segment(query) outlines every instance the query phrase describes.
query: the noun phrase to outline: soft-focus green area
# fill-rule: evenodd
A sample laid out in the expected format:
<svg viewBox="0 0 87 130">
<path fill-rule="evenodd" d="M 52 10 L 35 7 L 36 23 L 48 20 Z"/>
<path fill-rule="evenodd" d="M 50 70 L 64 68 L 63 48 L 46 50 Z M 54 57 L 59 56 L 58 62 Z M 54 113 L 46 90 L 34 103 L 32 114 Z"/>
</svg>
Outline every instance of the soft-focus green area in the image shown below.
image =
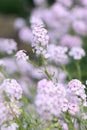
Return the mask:
<svg viewBox="0 0 87 130">
<path fill-rule="evenodd" d="M 30 11 L 33 6 L 33 4 L 32 0 L 0 0 L 0 13 L 11 14 L 15 14 L 20 16 L 24 16 L 25 17 Z"/>
</svg>

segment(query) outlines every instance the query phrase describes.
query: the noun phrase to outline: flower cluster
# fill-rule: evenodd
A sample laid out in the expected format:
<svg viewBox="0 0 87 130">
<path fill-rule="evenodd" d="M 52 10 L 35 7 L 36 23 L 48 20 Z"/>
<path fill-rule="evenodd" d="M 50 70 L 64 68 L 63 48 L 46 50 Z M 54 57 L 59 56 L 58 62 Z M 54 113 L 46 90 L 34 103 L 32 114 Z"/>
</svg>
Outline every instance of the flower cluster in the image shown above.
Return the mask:
<svg viewBox="0 0 87 130">
<path fill-rule="evenodd" d="M 72 48 L 69 53 L 69 55 L 73 57 L 75 60 L 79 60 L 86 55 L 84 49 L 83 49 L 79 47 L 72 47 Z"/>
<path fill-rule="evenodd" d="M 60 117 L 62 116 L 62 112 L 67 112 L 71 115 L 79 116 L 84 113 L 83 109 L 81 112 L 81 108 L 82 106 L 86 106 L 85 103 L 86 105 L 86 100 L 85 87 L 79 80 L 75 79 L 71 80 L 68 84 L 68 85 L 61 84 L 59 83 L 55 84 L 51 81 L 49 81 L 45 79 L 44 79 L 40 81 L 39 82 L 37 88 L 37 93 L 36 102 L 37 110 L 41 117 L 47 119 L 52 119 L 52 118 L 54 115 L 60 119 L 64 117 Z M 46 114 L 50 116 L 45 116 Z"/>
<path fill-rule="evenodd" d="M 12 52 L 17 50 L 17 44 L 13 39 L 9 39 L 1 38 L 0 41 L 0 52 L 10 54 L 14 53 Z"/>
<path fill-rule="evenodd" d="M 42 118 L 46 118 L 46 117 L 51 119 L 51 113 L 52 115 L 56 115 L 56 116 L 60 115 L 61 111 L 61 105 L 64 100 L 64 98 L 66 94 L 66 92 L 64 86 L 61 84 L 56 84 L 56 85 L 51 81 L 47 81 L 46 79 L 42 79 L 44 80 L 39 81 L 37 90 L 36 105 L 38 109 L 37 109 L 39 114 L 42 115 Z M 50 114 L 49 116 L 45 116 L 47 113 Z M 62 100 L 61 98 L 62 96 Z"/>
<path fill-rule="evenodd" d="M 9 121 L 13 120 L 15 117 L 16 115 L 17 119 L 19 117 L 21 113 L 19 99 L 23 98 L 22 97 L 22 89 L 20 85 L 18 84 L 16 80 L 12 79 L 6 79 L 2 82 L 4 83 L 1 83 L 0 88 L 0 109 L 1 107 L 0 112 L 0 125 L 1 125 L 6 122 Z"/>
<path fill-rule="evenodd" d="M 32 47 L 34 47 L 36 51 L 37 54 L 43 53 L 42 54 L 47 53 L 45 52 L 47 47 L 47 46 L 49 42 L 49 38 L 47 30 L 41 25 L 35 25 L 33 28 L 33 32 L 32 30 L 33 36 L 33 40 Z"/>
<path fill-rule="evenodd" d="M 78 96 L 85 101 L 86 101 L 86 97 L 85 90 L 86 86 L 81 83 L 82 82 L 76 79 L 73 80 L 71 80 L 68 85 L 68 89 L 74 94 Z"/>
<path fill-rule="evenodd" d="M 16 53 L 17 60 L 21 60 L 25 61 L 28 60 L 28 56 L 26 54 L 24 50 L 21 50 Z"/>
<path fill-rule="evenodd" d="M 48 52 L 50 58 L 48 59 L 50 59 L 56 63 L 64 63 L 68 61 L 68 54 L 67 56 L 68 48 L 67 47 L 57 46 L 53 45 L 49 45 Z"/>
</svg>

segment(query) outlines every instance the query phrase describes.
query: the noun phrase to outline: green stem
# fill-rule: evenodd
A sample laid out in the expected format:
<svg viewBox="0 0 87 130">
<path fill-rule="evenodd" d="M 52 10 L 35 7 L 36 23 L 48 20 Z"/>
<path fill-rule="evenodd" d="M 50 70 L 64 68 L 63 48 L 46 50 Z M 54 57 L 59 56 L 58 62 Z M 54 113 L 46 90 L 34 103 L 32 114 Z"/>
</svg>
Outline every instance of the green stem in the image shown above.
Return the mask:
<svg viewBox="0 0 87 130">
<path fill-rule="evenodd" d="M 77 119 L 78 125 L 79 130 L 81 130 L 81 122 L 78 120 Z"/>
<path fill-rule="evenodd" d="M 44 67 L 44 72 L 49 79 L 52 80 L 52 75 L 49 74 L 46 68 L 46 65 L 45 60 L 42 54 L 41 56 L 42 64 Z M 30 60 L 28 59 L 27 61 L 34 66 L 34 67 L 39 68 L 39 66 Z"/>
<path fill-rule="evenodd" d="M 46 67 L 44 71 L 47 76 L 50 80 L 52 80 L 52 76 L 47 72 Z"/>
<path fill-rule="evenodd" d="M 80 65 L 78 60 L 76 63 L 76 64 L 78 75 L 79 80 L 81 80 L 81 70 Z"/>
<path fill-rule="evenodd" d="M 19 128 L 20 130 L 24 130 L 24 126 L 23 128 L 22 123 L 20 120 L 21 119 L 18 119 L 12 108 L 8 102 L 8 106 L 9 105 L 11 111 L 14 116 L 15 119 L 19 126 Z"/>
<path fill-rule="evenodd" d="M 64 114 L 62 115 L 65 122 L 66 123 L 67 123 L 69 130 L 76 130 L 74 124 L 73 120 L 72 122 L 72 117 L 67 111 L 66 113 L 62 113 Z"/>
<path fill-rule="evenodd" d="M 72 79 L 71 76 L 65 66 L 66 65 L 61 64 L 62 69 L 65 71 L 70 81 Z"/>
<path fill-rule="evenodd" d="M 9 78 L 9 77 L 3 67 L 0 68 L 1 73 L 6 77 L 4 78 Z"/>
<path fill-rule="evenodd" d="M 42 54 L 41 57 L 42 63 L 44 67 L 44 72 L 49 79 L 52 80 L 52 75 L 48 73 L 47 68 L 46 70 L 46 65 L 45 60 Z"/>
<path fill-rule="evenodd" d="M 34 67 L 39 68 L 39 66 L 30 60 L 28 58 L 27 62 L 28 62 L 34 66 Z"/>
</svg>

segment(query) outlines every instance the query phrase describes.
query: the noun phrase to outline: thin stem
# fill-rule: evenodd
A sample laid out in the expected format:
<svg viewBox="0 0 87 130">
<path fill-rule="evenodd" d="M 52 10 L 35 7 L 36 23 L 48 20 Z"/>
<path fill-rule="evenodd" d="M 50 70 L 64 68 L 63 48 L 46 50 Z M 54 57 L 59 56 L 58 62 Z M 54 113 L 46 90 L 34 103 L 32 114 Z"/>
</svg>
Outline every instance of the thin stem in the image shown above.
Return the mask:
<svg viewBox="0 0 87 130">
<path fill-rule="evenodd" d="M 72 122 L 72 117 L 67 111 L 66 113 L 62 113 L 64 114 L 62 115 L 65 122 L 66 123 L 67 123 L 69 130 L 76 130 L 74 124 L 73 120 Z"/>
<path fill-rule="evenodd" d="M 34 67 L 39 68 L 39 66 L 30 60 L 28 58 L 27 62 L 28 62 L 34 66 Z"/>
<path fill-rule="evenodd" d="M 48 73 L 47 68 L 46 70 L 46 65 L 45 60 L 42 54 L 41 57 L 42 63 L 44 67 L 44 72 L 49 79 L 52 80 L 52 75 Z"/>
<path fill-rule="evenodd" d="M 3 74 L 5 77 L 6 78 L 8 78 L 9 77 L 7 73 L 6 72 L 2 66 L 0 69 L 0 70 Z"/>
<path fill-rule="evenodd" d="M 12 108 L 10 104 L 8 103 L 9 106 L 11 111 L 14 116 L 15 119 L 19 125 L 20 130 L 24 130 L 24 127 L 23 127 L 21 122 L 20 119 L 18 119 Z"/>
<path fill-rule="evenodd" d="M 79 61 L 76 61 L 76 64 L 78 75 L 79 80 L 81 80 L 81 70 L 80 66 Z"/>
<path fill-rule="evenodd" d="M 52 76 L 47 72 L 46 67 L 44 71 L 47 76 L 50 80 L 52 80 Z"/>
<path fill-rule="evenodd" d="M 66 65 L 60 64 L 62 68 L 66 73 L 70 81 L 72 79 L 71 76 L 65 66 Z"/>
<path fill-rule="evenodd" d="M 41 55 L 42 65 L 43 63 L 44 68 L 44 72 L 49 79 L 52 80 L 52 77 L 48 72 L 46 68 L 45 60 L 44 59 L 43 55 Z M 34 67 L 39 68 L 39 66 L 30 60 L 28 59 L 27 61 L 34 66 Z"/>
</svg>

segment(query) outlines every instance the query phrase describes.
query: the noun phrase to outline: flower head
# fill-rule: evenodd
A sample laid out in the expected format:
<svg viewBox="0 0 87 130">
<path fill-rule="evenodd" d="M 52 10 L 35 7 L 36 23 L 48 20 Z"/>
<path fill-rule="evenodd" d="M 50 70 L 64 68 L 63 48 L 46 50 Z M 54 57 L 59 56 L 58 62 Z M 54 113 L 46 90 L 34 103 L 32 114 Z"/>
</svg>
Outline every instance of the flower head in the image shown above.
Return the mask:
<svg viewBox="0 0 87 130">
<path fill-rule="evenodd" d="M 8 54 L 12 54 L 14 50 L 15 52 L 17 49 L 17 44 L 13 39 L 1 38 L 0 39 L 0 51 Z"/>
<path fill-rule="evenodd" d="M 52 59 L 55 63 L 59 64 L 57 63 L 64 63 L 64 61 L 67 61 L 68 57 L 68 55 L 66 54 L 68 50 L 68 49 L 69 48 L 60 46 L 50 45 L 48 49 L 48 53 L 50 57 L 50 59 Z"/>
<path fill-rule="evenodd" d="M 18 84 L 16 80 L 12 79 L 5 79 L 3 83 L 2 83 L 0 87 L 2 93 L 2 95 L 4 91 L 5 92 L 7 96 L 8 96 L 10 100 L 17 99 L 17 100 L 21 99 L 22 95 L 22 89 L 20 85 Z"/>
<path fill-rule="evenodd" d="M 24 61 L 28 60 L 28 56 L 26 55 L 25 50 L 21 50 L 16 53 L 17 60 L 24 60 Z"/>
<path fill-rule="evenodd" d="M 32 47 L 34 47 L 34 49 L 35 49 L 37 54 L 41 53 L 45 53 L 47 46 L 49 42 L 49 38 L 47 30 L 41 25 L 36 25 L 38 26 L 34 26 L 32 31 L 33 35 L 33 40 Z"/>
<path fill-rule="evenodd" d="M 79 60 L 86 55 L 84 49 L 79 47 L 72 47 L 69 53 L 69 55 L 75 59 L 75 60 Z"/>
</svg>

